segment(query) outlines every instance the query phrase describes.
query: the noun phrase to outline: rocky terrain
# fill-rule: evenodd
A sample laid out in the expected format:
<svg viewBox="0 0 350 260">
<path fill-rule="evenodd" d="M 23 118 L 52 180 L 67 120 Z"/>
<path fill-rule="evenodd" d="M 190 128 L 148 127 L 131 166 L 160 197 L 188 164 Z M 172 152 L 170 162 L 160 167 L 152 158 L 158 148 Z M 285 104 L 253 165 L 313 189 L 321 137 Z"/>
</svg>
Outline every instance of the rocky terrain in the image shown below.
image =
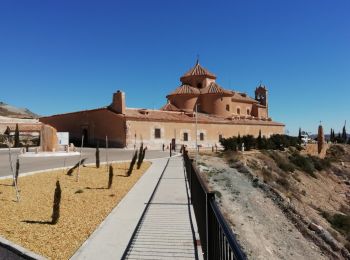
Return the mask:
<svg viewBox="0 0 350 260">
<path fill-rule="evenodd" d="M 208 186 L 216 193 L 216 197 L 227 219 L 230 223 L 249 259 L 349 259 L 350 219 L 349 199 L 350 195 L 350 145 L 332 145 L 328 149 L 324 159 L 309 155 L 291 148 L 285 151 L 271 151 L 231 152 L 202 155 L 199 163 L 203 177 L 207 180 Z"/>
<path fill-rule="evenodd" d="M 29 119 L 34 118 L 38 118 L 38 115 L 32 112 L 28 109 L 24 108 L 18 108 L 7 104 L 3 102 L 0 102 L 0 116 L 14 118 L 27 118 Z"/>
</svg>

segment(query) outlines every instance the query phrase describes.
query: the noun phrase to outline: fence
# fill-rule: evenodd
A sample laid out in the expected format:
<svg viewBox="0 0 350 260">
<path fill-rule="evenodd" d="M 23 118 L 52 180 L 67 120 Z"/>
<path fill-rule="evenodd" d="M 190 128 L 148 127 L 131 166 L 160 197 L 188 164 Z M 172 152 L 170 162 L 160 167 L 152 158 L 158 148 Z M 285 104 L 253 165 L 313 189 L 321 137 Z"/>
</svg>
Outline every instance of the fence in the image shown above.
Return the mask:
<svg viewBox="0 0 350 260">
<path fill-rule="evenodd" d="M 189 157 L 186 150 L 183 154 L 187 178 L 189 183 L 189 187 L 191 196 L 191 202 L 193 206 L 196 219 L 203 252 L 205 260 L 219 259 L 246 259 L 246 258 L 235 238 L 235 237 L 223 216 L 215 201 L 215 193 L 209 192 L 192 161 Z"/>
</svg>

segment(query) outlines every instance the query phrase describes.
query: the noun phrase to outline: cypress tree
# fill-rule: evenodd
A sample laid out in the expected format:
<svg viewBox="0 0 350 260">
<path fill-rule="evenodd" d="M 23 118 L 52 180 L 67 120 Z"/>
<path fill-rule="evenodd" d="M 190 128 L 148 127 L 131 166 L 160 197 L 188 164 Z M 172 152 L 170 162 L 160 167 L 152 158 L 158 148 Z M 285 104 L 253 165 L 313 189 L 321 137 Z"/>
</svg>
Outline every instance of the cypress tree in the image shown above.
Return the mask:
<svg viewBox="0 0 350 260">
<path fill-rule="evenodd" d="M 20 143 L 19 136 L 19 128 L 17 123 L 16 125 L 14 139 L 14 147 L 19 147 Z"/>
<path fill-rule="evenodd" d="M 331 127 L 330 134 L 330 141 L 333 142 L 334 141 L 333 136 L 333 130 Z"/>
<path fill-rule="evenodd" d="M 318 132 L 317 143 L 318 141 L 318 153 L 320 154 L 323 148 L 324 144 L 324 136 L 323 129 L 322 125 L 319 125 Z"/>
<path fill-rule="evenodd" d="M 259 130 L 259 134 L 257 140 L 257 147 L 258 149 L 262 149 L 262 141 L 261 130 Z"/>
<path fill-rule="evenodd" d="M 344 124 L 342 132 L 342 138 L 344 141 L 345 144 L 347 140 L 347 136 L 346 127 Z"/>
<path fill-rule="evenodd" d="M 108 189 L 110 189 L 112 185 L 113 181 L 113 174 L 114 176 L 113 172 L 113 168 L 111 164 L 109 167 L 109 176 L 108 185 Z"/>
<path fill-rule="evenodd" d="M 58 222 L 60 215 L 60 211 L 61 193 L 62 193 L 59 181 L 57 179 L 56 184 L 56 186 L 54 194 L 53 211 L 52 215 L 52 219 L 51 224 L 55 224 Z"/>
<path fill-rule="evenodd" d="M 97 142 L 96 150 L 95 154 L 96 160 L 96 168 L 100 168 L 100 155 L 99 146 L 99 142 Z"/>
<path fill-rule="evenodd" d="M 300 142 L 302 139 L 302 135 L 301 128 L 299 128 L 299 131 L 298 138 Z"/>
</svg>

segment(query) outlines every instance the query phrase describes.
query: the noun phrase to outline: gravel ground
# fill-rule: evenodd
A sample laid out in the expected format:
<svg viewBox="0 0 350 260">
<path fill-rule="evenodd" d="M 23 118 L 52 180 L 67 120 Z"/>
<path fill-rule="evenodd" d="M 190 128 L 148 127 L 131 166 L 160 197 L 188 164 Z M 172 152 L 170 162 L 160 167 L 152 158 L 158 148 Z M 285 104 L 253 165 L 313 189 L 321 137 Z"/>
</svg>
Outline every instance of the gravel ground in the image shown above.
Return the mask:
<svg viewBox="0 0 350 260">
<path fill-rule="evenodd" d="M 114 164 L 114 176 L 112 188 L 107 190 L 108 175 L 105 165 L 98 169 L 94 167 L 81 167 L 79 181 L 76 183 L 76 169 L 72 176 L 67 176 L 65 171 L 48 172 L 19 178 L 20 202 L 15 201 L 16 196 L 12 185 L 12 180 L 0 180 L 0 235 L 11 241 L 20 245 L 36 253 L 52 259 L 68 259 L 82 244 L 127 193 L 151 164 L 145 161 L 140 170 L 134 170 L 130 177 L 124 177 L 125 171 L 128 167 L 128 163 Z M 59 179 L 62 191 L 62 196 L 59 222 L 55 225 L 48 224 L 51 218 L 56 179 Z"/>
<path fill-rule="evenodd" d="M 243 174 L 234 169 L 230 168 L 222 159 L 215 157 L 203 156 L 200 163 L 201 167 L 207 178 L 211 189 L 216 192 L 216 196 L 223 211 L 225 216 L 231 224 L 233 230 L 247 255 L 249 259 L 327 259 L 315 244 L 306 239 L 285 216 L 281 210 L 274 203 L 270 198 L 266 197 L 262 191 L 254 187 L 249 179 Z"/>
</svg>

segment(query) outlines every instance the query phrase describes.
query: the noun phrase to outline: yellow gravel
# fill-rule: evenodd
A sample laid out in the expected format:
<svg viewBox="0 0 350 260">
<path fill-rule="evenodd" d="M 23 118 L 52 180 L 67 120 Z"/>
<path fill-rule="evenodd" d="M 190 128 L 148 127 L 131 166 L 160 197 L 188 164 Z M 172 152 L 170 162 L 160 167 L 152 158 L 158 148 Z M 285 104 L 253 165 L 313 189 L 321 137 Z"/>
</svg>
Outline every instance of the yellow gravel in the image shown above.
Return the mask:
<svg viewBox="0 0 350 260">
<path fill-rule="evenodd" d="M 108 182 L 108 173 L 104 164 L 98 169 L 93 166 L 81 167 L 79 182 L 75 182 L 77 170 L 74 170 L 73 176 L 67 176 L 65 171 L 61 170 L 42 173 L 19 178 L 20 202 L 16 203 L 16 195 L 10 179 L 0 181 L 0 235 L 11 241 L 20 245 L 36 253 L 52 259 L 69 259 L 75 252 L 127 193 L 152 163 L 144 162 L 140 170 L 134 170 L 130 177 L 123 177 L 130 163 L 123 163 L 113 164 L 114 170 L 114 177 L 111 189 L 106 189 Z M 53 201 L 56 179 L 60 181 L 62 192 L 62 197 L 60 207 L 60 219 L 56 225 L 47 224 L 51 219 Z"/>
</svg>

